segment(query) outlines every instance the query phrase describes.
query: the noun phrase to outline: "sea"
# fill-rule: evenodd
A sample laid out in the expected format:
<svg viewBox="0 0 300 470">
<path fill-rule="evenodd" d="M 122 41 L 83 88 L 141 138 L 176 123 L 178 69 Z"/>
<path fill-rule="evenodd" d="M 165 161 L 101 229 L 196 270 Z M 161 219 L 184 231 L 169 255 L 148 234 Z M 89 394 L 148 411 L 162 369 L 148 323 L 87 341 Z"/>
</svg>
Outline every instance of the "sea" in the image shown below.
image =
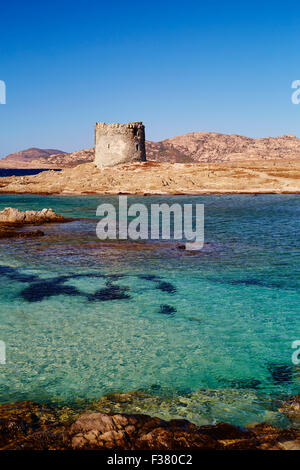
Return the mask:
<svg viewBox="0 0 300 470">
<path fill-rule="evenodd" d="M 0 177 L 20 176 L 26 176 L 35 175 L 40 173 L 44 171 L 50 171 L 47 169 L 6 169 L 0 168 Z M 61 169 L 54 169 L 54 171 L 61 171 Z"/>
<path fill-rule="evenodd" d="M 96 207 L 103 202 L 117 204 L 119 198 L 108 196 L 70 196 L 0 195 L 0 208 L 15 207 L 21 210 L 51 208 L 66 217 L 75 219 L 71 223 L 43 225 L 44 237 L 30 239 L 0 240 L 0 340 L 6 343 L 6 364 L 0 365 L 0 403 L 24 400 L 73 406 L 96 402 L 104 397 L 121 396 L 123 411 L 145 413 L 166 419 L 185 418 L 199 425 L 224 421 L 242 426 L 264 421 L 283 427 L 290 425 L 286 417 L 278 411 L 280 404 L 290 396 L 299 393 L 300 366 L 293 363 L 293 342 L 300 339 L 300 195 L 231 195 L 144 197 L 130 196 L 130 203 L 205 204 L 205 243 L 202 250 L 193 252 L 180 249 L 177 242 L 125 241 L 100 241 L 96 236 Z M 107 398 L 118 410 L 117 398 Z"/>
</svg>

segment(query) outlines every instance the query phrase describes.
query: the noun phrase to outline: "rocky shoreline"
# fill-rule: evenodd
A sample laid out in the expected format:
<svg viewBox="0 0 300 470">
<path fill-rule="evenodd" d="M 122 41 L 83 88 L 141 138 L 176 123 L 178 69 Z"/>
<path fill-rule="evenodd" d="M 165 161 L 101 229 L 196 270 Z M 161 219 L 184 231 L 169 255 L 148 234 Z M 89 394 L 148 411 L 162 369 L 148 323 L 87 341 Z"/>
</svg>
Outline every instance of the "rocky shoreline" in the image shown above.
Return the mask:
<svg viewBox="0 0 300 470">
<path fill-rule="evenodd" d="M 246 428 L 237 427 L 230 424 L 221 422 L 214 425 L 197 426 L 184 419 L 175 419 L 168 421 L 142 414 L 111 413 L 84 411 L 80 414 L 76 409 L 46 405 L 40 405 L 31 401 L 0 405 L 0 450 L 180 450 L 186 449 L 203 450 L 300 450 L 300 394 L 284 404 L 282 411 L 292 418 L 292 422 L 296 426 L 288 429 L 279 429 L 267 423 L 256 423 Z"/>
<path fill-rule="evenodd" d="M 74 219 L 67 219 L 60 215 L 55 213 L 52 209 L 44 209 L 40 211 L 21 211 L 15 208 L 8 207 L 1 211 L 0 212 L 0 239 L 15 238 L 33 238 L 43 236 L 44 232 L 38 229 L 36 230 L 22 230 L 29 225 L 42 225 L 48 223 L 66 223 Z"/>
</svg>

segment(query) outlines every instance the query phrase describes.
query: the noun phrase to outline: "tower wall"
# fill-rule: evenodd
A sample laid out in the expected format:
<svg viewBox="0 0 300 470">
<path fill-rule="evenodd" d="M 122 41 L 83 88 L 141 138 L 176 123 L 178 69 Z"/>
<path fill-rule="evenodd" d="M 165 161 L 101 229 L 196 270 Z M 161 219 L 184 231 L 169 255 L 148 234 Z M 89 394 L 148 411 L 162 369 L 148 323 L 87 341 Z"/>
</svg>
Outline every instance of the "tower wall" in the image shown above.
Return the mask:
<svg viewBox="0 0 300 470">
<path fill-rule="evenodd" d="M 94 162 L 96 166 L 100 168 L 108 166 L 113 166 L 118 164 L 136 161 L 146 161 L 145 142 L 145 128 L 142 122 L 136 122 L 125 124 L 113 123 L 115 124 L 106 124 L 101 122 L 96 124 L 95 129 L 95 158 Z"/>
</svg>

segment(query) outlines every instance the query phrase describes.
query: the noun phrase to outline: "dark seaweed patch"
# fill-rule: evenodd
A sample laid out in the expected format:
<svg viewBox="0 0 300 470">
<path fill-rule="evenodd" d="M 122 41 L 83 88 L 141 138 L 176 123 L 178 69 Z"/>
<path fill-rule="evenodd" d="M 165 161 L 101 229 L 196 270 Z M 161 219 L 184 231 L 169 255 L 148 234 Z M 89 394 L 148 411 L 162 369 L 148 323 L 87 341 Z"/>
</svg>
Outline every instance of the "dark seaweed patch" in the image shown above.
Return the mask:
<svg viewBox="0 0 300 470">
<path fill-rule="evenodd" d="M 116 279 L 118 275 L 105 276 L 97 273 L 87 273 L 83 274 L 65 275 L 46 280 L 42 280 L 38 277 L 34 277 L 30 285 L 19 294 L 25 300 L 29 302 L 37 302 L 53 296 L 61 295 L 86 297 L 90 301 L 103 301 L 121 299 L 127 299 L 131 297 L 125 292 L 129 289 L 126 287 L 120 287 L 112 284 L 111 279 Z M 83 278 L 81 277 L 102 278 L 108 277 L 106 284 L 106 288 L 98 290 L 93 294 L 87 294 L 73 286 L 65 285 L 63 284 L 71 279 Z M 29 282 L 30 277 L 27 277 L 28 281 Z M 39 282 L 35 282 L 37 278 Z"/>
<path fill-rule="evenodd" d="M 260 280 L 254 279 L 243 279 L 241 280 L 235 280 L 231 281 L 231 284 L 234 285 L 239 285 L 254 286 L 258 286 L 270 288 L 282 288 L 282 286 L 280 283 L 269 281 L 271 282 L 265 282 Z"/>
<path fill-rule="evenodd" d="M 141 279 L 149 281 L 160 281 L 161 278 L 159 276 L 150 274 L 145 274 L 147 275 L 139 275 L 138 277 Z"/>
<path fill-rule="evenodd" d="M 156 392 L 161 390 L 161 385 L 157 384 L 154 384 L 150 386 L 150 390 Z"/>
<path fill-rule="evenodd" d="M 111 284 L 104 288 L 97 291 L 93 294 L 88 295 L 87 297 L 89 301 L 100 301 L 121 300 L 129 299 L 131 298 L 129 294 L 126 292 L 130 289 L 127 287 L 122 287 Z"/>
<path fill-rule="evenodd" d="M 39 277 L 34 275 L 21 273 L 18 269 L 8 266 L 4 265 L 0 265 L 0 276 L 2 277 L 6 277 L 12 280 L 14 280 L 20 282 L 29 282 L 27 283 L 33 282 L 39 280 Z"/>
<path fill-rule="evenodd" d="M 233 285 L 239 285 L 260 286 L 264 286 L 264 285 L 261 281 L 254 279 L 244 279 L 240 280 L 233 280 L 229 282 Z"/>
<path fill-rule="evenodd" d="M 107 275 L 95 273 L 69 274 L 63 275 L 48 279 L 44 279 L 36 275 L 26 274 L 19 272 L 18 269 L 8 266 L 0 265 L 0 277 L 4 277 L 21 282 L 27 283 L 30 285 L 22 290 L 20 294 L 21 298 L 29 302 L 38 302 L 50 297 L 59 295 L 74 296 L 78 296 L 86 298 L 90 301 L 99 301 L 120 300 L 131 299 L 130 295 L 128 294 L 129 288 L 122 286 L 116 286 L 113 282 L 125 276 L 124 274 L 115 274 Z M 106 279 L 106 287 L 98 290 L 92 294 L 88 294 L 73 286 L 65 285 L 66 282 L 79 278 L 97 278 Z M 146 280 L 153 281 L 157 289 L 171 294 L 175 292 L 176 288 L 169 282 L 161 281 L 160 276 L 149 274 L 139 276 L 139 278 Z M 165 306 L 161 306 L 161 313 L 170 315 L 176 312 L 175 307 Z"/>
<path fill-rule="evenodd" d="M 160 305 L 160 308 L 159 313 L 166 315 L 172 315 L 177 312 L 176 308 L 173 307 L 169 305 Z"/>
<path fill-rule="evenodd" d="M 21 297 L 25 300 L 29 302 L 38 302 L 50 297 L 54 296 L 63 295 L 78 296 L 82 295 L 79 290 L 74 287 L 61 284 L 59 280 L 55 279 L 51 281 L 45 281 L 32 284 L 21 292 Z"/>
<path fill-rule="evenodd" d="M 96 273 L 84 273 L 82 274 L 72 274 L 61 276 L 58 278 L 62 280 L 61 281 L 65 282 L 73 279 L 84 278 L 102 278 L 102 279 L 106 277 L 105 275 Z"/>
<path fill-rule="evenodd" d="M 229 386 L 234 389 L 256 389 L 261 385 L 261 381 L 257 379 L 240 379 L 242 380 L 231 381 L 229 382 Z"/>
<path fill-rule="evenodd" d="M 216 283 L 225 284 L 230 284 L 236 286 L 240 285 L 251 286 L 258 286 L 270 288 L 280 288 L 284 287 L 279 283 L 270 281 L 266 282 L 258 279 L 240 279 L 236 280 L 224 279 L 210 278 L 207 280 L 209 280 Z"/>
<path fill-rule="evenodd" d="M 171 294 L 176 292 L 176 288 L 171 283 L 163 281 L 162 281 L 157 284 L 156 288 L 164 292 L 170 293 Z"/>
<path fill-rule="evenodd" d="M 124 274 L 114 274 L 112 275 L 107 275 L 107 279 L 108 278 L 113 281 L 114 280 L 118 280 L 124 277 Z"/>
<path fill-rule="evenodd" d="M 190 321 L 193 321 L 198 323 L 202 323 L 203 321 L 202 319 L 195 317 L 188 317 L 189 322 Z"/>
<path fill-rule="evenodd" d="M 240 279 L 236 280 L 224 279 L 213 278 L 209 278 L 210 281 L 223 284 L 240 285 L 247 285 L 252 286 L 250 285 L 259 286 L 264 286 L 264 283 L 261 281 L 257 279 Z"/>
<path fill-rule="evenodd" d="M 270 372 L 272 376 L 273 381 L 277 384 L 285 383 L 287 382 L 291 382 L 293 379 L 293 367 L 289 365 L 271 363 L 270 365 L 269 363 L 268 369 Z"/>
</svg>

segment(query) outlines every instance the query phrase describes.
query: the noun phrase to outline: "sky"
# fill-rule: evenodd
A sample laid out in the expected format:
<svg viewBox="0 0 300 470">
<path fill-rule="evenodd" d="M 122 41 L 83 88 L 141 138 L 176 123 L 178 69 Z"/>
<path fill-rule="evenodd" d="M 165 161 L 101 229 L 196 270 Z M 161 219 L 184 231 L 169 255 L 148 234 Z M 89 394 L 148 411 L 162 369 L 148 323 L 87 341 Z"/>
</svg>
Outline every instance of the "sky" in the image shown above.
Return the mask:
<svg viewBox="0 0 300 470">
<path fill-rule="evenodd" d="M 112 1 L 36 1 L 23 1 L 0 2 L 0 79 L 6 83 L 6 104 L 0 104 L 0 156 L 31 147 L 60 149 L 69 152 L 93 146 L 93 132 L 95 121 L 118 122 L 143 121 L 146 126 L 146 139 L 157 141 L 185 133 L 202 131 L 240 134 L 255 137 L 295 134 L 300 138 L 300 105 L 291 104 L 292 82 L 300 78 L 300 35 L 299 20 L 300 6 L 291 1 L 194 1 L 190 0 Z"/>
</svg>

